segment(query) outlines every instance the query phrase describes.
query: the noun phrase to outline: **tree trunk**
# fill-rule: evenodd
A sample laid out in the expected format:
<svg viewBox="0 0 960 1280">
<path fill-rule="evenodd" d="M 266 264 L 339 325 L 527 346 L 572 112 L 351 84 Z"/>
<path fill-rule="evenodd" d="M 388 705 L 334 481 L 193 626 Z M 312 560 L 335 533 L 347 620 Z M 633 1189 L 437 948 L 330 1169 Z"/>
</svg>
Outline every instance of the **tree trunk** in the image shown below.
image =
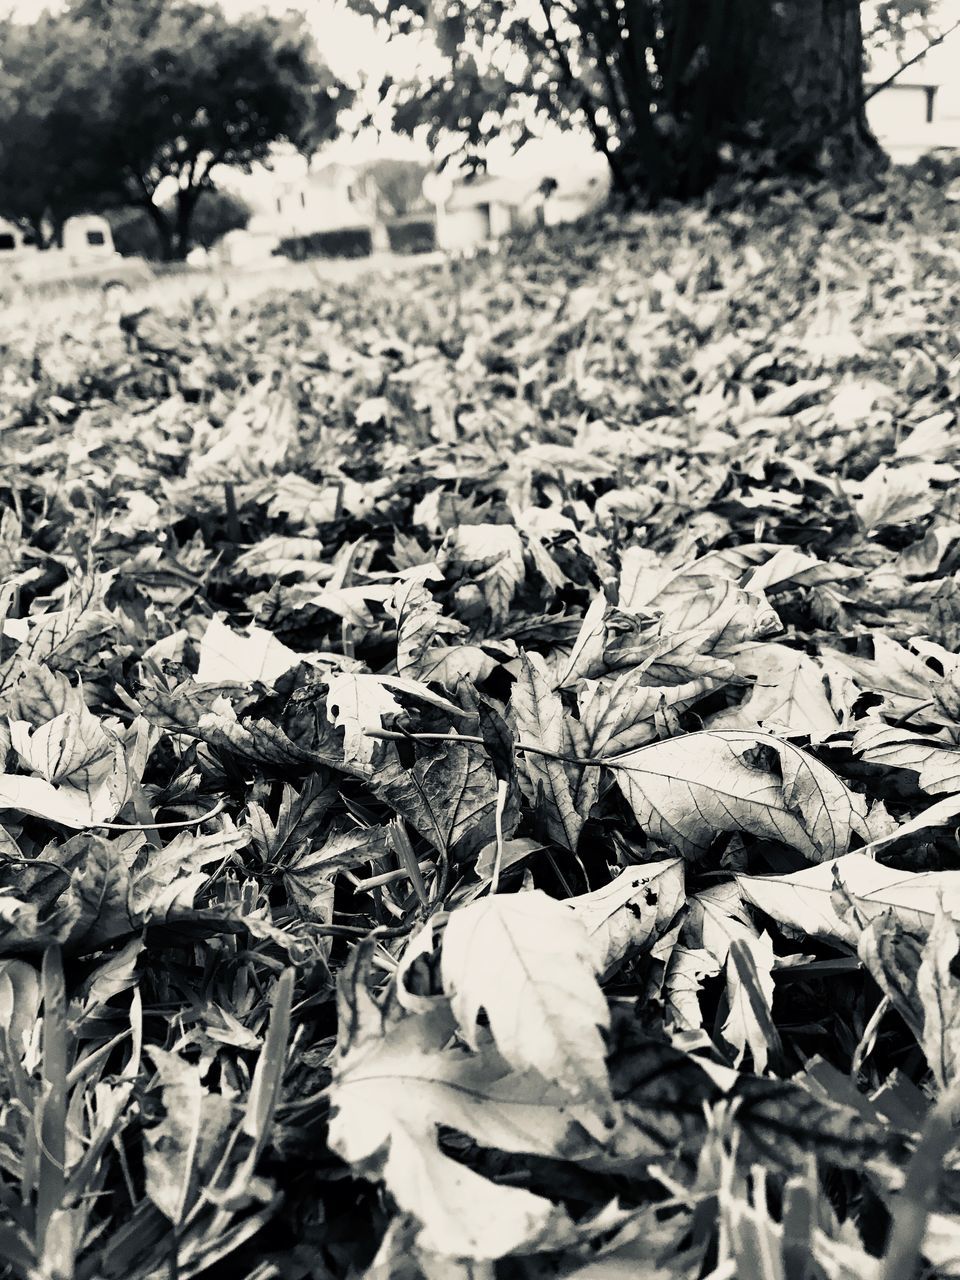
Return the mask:
<svg viewBox="0 0 960 1280">
<path fill-rule="evenodd" d="M 863 52 L 859 0 L 661 0 L 654 36 L 646 17 L 652 0 L 625 0 L 619 8 L 620 39 L 613 57 L 630 106 L 630 117 L 623 121 L 617 163 L 635 194 L 646 202 L 698 196 L 713 182 L 729 157 L 756 172 L 859 173 L 882 162 L 882 154 L 866 123 L 862 79 Z M 593 0 L 580 0 L 595 12 Z"/>
<path fill-rule="evenodd" d="M 191 247 L 190 232 L 190 226 L 199 193 L 197 188 L 178 189 L 175 204 L 175 223 L 171 256 L 175 260 L 184 262 Z"/>
<path fill-rule="evenodd" d="M 174 256 L 173 233 L 168 219 L 163 210 L 154 203 L 152 199 L 146 199 L 141 204 L 152 221 L 160 242 L 161 257 L 163 261 L 171 261 Z"/>
<path fill-rule="evenodd" d="M 856 173 L 874 165 L 882 154 L 866 123 L 863 84 L 863 43 L 859 0 L 790 0 L 770 7 L 770 18 L 759 39 L 759 60 L 751 75 L 743 105 L 747 114 L 761 123 L 761 143 L 772 148 L 784 168 L 808 167 L 820 172 Z"/>
</svg>

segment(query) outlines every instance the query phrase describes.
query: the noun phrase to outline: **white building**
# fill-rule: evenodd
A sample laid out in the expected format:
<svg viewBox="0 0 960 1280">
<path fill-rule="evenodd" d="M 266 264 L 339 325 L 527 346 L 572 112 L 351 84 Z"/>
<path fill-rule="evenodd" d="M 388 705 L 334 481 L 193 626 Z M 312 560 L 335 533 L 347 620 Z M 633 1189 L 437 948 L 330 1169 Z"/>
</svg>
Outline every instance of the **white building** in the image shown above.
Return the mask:
<svg viewBox="0 0 960 1280">
<path fill-rule="evenodd" d="M 319 162 L 304 166 L 302 173 L 282 176 L 260 193 L 249 228 L 253 232 L 270 232 L 279 237 L 303 235 L 313 232 L 358 227 L 373 227 L 378 218 L 378 206 L 376 186 L 371 176 L 360 166 L 337 161 Z"/>
</svg>

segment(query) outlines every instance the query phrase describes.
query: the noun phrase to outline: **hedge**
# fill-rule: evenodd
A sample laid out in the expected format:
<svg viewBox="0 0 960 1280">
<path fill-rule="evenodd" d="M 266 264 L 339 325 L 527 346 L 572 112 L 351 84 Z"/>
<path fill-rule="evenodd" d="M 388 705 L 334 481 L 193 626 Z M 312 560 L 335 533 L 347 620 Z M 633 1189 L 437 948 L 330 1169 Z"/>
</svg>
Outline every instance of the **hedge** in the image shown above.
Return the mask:
<svg viewBox="0 0 960 1280">
<path fill-rule="evenodd" d="M 311 257 L 350 258 L 369 256 L 372 251 L 372 235 L 369 227 L 355 227 L 310 233 L 281 239 L 275 252 L 298 261 Z"/>
<path fill-rule="evenodd" d="M 433 218 L 418 217 L 392 221 L 387 223 L 387 230 L 391 252 L 401 254 L 410 254 L 430 252 L 436 248 L 436 224 Z"/>
</svg>

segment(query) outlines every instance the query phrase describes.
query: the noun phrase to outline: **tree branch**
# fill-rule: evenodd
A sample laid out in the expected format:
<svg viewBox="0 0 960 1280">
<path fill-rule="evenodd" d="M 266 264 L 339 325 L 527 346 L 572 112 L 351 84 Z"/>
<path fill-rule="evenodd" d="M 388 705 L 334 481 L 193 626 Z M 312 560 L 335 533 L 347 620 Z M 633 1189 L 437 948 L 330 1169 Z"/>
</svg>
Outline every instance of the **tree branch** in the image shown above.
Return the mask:
<svg viewBox="0 0 960 1280">
<path fill-rule="evenodd" d="M 616 174 L 610 146 L 610 139 L 608 133 L 600 124 L 596 114 L 596 106 L 585 86 L 578 85 L 565 49 L 555 28 L 550 10 L 550 0 L 540 0 L 540 6 L 545 22 L 550 43 L 566 88 L 573 98 L 579 101 L 598 150 L 605 156 Z"/>
<path fill-rule="evenodd" d="M 895 72 L 879 84 L 874 86 L 864 94 L 863 100 L 864 104 L 870 100 L 877 94 L 889 87 L 908 69 L 923 58 L 930 50 L 944 42 L 949 35 L 960 27 L 960 18 L 937 36 L 929 41 L 923 50 L 903 63 Z"/>
</svg>

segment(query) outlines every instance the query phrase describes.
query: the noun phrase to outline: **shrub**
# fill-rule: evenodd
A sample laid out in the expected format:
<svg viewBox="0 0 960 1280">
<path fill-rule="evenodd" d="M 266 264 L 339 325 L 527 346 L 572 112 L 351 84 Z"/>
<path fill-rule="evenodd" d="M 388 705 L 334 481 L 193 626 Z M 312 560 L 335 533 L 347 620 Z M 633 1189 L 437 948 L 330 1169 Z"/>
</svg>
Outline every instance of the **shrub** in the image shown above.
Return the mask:
<svg viewBox="0 0 960 1280">
<path fill-rule="evenodd" d="M 436 248 L 436 226 L 434 218 L 422 217 L 395 220 L 387 223 L 387 230 L 390 248 L 393 253 L 410 254 L 430 252 Z"/>
<path fill-rule="evenodd" d="M 353 227 L 312 233 L 284 238 L 279 244 L 275 253 L 300 261 L 311 257 L 352 258 L 368 256 L 372 253 L 372 233 L 369 227 Z"/>
</svg>

